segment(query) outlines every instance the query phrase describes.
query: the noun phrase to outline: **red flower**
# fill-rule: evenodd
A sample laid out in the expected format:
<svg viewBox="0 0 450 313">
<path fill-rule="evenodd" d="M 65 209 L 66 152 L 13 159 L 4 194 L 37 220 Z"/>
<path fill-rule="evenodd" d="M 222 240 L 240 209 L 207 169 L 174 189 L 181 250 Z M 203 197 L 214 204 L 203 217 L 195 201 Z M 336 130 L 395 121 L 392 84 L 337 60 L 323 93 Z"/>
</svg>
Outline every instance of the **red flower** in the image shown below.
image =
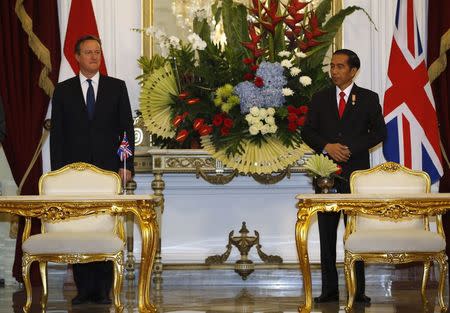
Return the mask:
<svg viewBox="0 0 450 313">
<path fill-rule="evenodd" d="M 251 81 L 254 79 L 254 74 L 250 73 L 246 73 L 244 76 L 244 80 Z"/>
<path fill-rule="evenodd" d="M 221 136 L 225 136 L 229 135 L 230 131 L 230 128 L 224 127 L 226 126 L 223 126 L 220 131 L 221 135 Z"/>
<path fill-rule="evenodd" d="M 230 129 L 232 128 L 234 123 L 233 124 L 233 120 L 229 118 L 225 118 L 223 122 L 224 126 L 225 127 Z"/>
<path fill-rule="evenodd" d="M 288 112 L 291 113 L 295 114 L 296 112 L 296 108 L 294 106 L 290 105 L 287 107 Z"/>
<path fill-rule="evenodd" d="M 184 119 L 190 114 L 188 112 L 184 112 L 182 115 L 182 118 Z"/>
<path fill-rule="evenodd" d="M 177 115 L 177 117 L 176 115 L 172 122 L 175 127 L 177 127 L 181 124 L 184 119 L 185 118 L 181 115 Z"/>
<path fill-rule="evenodd" d="M 184 100 L 188 95 L 189 97 L 189 93 L 185 91 L 181 92 L 178 96 L 178 97 L 180 100 Z"/>
<path fill-rule="evenodd" d="M 291 132 L 295 132 L 297 128 L 297 124 L 294 122 L 290 122 L 288 125 L 288 130 Z"/>
<path fill-rule="evenodd" d="M 262 78 L 258 76 L 256 76 L 254 82 L 255 86 L 256 86 L 260 88 L 264 86 L 264 82 Z"/>
<path fill-rule="evenodd" d="M 213 128 L 209 125 L 204 124 L 200 129 L 199 132 L 200 135 L 203 136 L 209 135 L 213 130 Z"/>
<path fill-rule="evenodd" d="M 302 116 L 298 118 L 297 121 L 297 125 L 299 126 L 303 126 L 305 122 L 306 118 L 305 116 Z"/>
<path fill-rule="evenodd" d="M 196 118 L 193 123 L 193 126 L 194 130 L 198 130 L 197 131 L 202 127 L 204 123 L 204 119 L 202 118 Z"/>
<path fill-rule="evenodd" d="M 191 98 L 193 99 L 189 99 L 187 102 L 188 105 L 198 104 L 196 103 L 200 102 L 200 98 Z"/>
<path fill-rule="evenodd" d="M 258 70 L 259 66 L 257 65 L 252 65 L 250 68 L 251 71 L 256 72 Z"/>
<path fill-rule="evenodd" d="M 338 175 L 342 174 L 342 167 L 339 165 L 337 165 L 338 169 L 338 170 L 334 173 Z"/>
<path fill-rule="evenodd" d="M 297 116 L 295 113 L 290 113 L 287 118 L 290 123 L 296 123 L 298 117 Z"/>
<path fill-rule="evenodd" d="M 305 114 L 307 113 L 309 109 L 308 106 L 304 105 L 303 105 L 299 107 L 298 110 L 300 113 L 301 114 Z"/>
<path fill-rule="evenodd" d="M 185 141 L 188 135 L 188 131 L 186 129 L 182 129 L 184 130 L 179 131 L 176 136 L 175 140 L 181 143 Z"/>
<path fill-rule="evenodd" d="M 220 114 L 216 114 L 213 118 L 213 122 L 212 120 L 213 125 L 217 127 L 221 125 L 223 123 L 223 119 L 224 120 L 222 115 Z"/>
<path fill-rule="evenodd" d="M 243 61 L 243 63 L 249 65 L 253 63 L 253 59 L 251 58 L 244 58 Z"/>
</svg>

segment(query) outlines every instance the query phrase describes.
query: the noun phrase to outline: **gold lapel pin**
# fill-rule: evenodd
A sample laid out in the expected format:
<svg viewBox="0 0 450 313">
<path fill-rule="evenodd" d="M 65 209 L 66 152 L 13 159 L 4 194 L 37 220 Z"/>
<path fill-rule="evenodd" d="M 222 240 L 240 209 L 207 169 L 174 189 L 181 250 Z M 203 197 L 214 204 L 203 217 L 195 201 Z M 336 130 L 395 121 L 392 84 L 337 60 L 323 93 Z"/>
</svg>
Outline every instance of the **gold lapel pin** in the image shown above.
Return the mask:
<svg viewBox="0 0 450 313">
<path fill-rule="evenodd" d="M 356 100 L 356 95 L 354 94 L 352 94 L 352 104 L 354 107 Z"/>
</svg>

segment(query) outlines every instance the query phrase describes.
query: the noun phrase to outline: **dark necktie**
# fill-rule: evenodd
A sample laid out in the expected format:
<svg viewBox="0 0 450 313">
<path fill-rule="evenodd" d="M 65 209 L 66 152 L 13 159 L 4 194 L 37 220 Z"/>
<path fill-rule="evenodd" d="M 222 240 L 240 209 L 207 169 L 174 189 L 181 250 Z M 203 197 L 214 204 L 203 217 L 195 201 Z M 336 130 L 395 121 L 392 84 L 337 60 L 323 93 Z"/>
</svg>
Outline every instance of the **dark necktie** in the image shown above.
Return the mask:
<svg viewBox="0 0 450 313">
<path fill-rule="evenodd" d="M 87 90 L 86 98 L 86 102 L 88 114 L 89 119 L 92 120 L 94 115 L 95 107 L 95 96 L 91 78 L 86 80 L 89 84 L 89 86 Z"/>
<path fill-rule="evenodd" d="M 344 112 L 346 104 L 345 99 L 345 92 L 342 91 L 339 93 L 340 97 L 338 110 L 339 114 L 339 116 L 341 119 Z"/>
</svg>

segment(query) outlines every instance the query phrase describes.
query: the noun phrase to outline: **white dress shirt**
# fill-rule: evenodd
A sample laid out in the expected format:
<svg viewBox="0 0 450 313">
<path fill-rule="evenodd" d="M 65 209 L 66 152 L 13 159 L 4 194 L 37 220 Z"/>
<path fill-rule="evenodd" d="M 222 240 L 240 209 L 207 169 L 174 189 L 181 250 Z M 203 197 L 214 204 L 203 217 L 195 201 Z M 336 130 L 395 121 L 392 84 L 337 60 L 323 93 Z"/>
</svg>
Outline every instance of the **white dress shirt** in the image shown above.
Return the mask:
<svg viewBox="0 0 450 313">
<path fill-rule="evenodd" d="M 89 85 L 89 84 L 87 81 L 88 78 L 86 77 L 80 72 L 79 74 L 80 82 L 83 94 L 84 99 L 86 105 L 87 101 L 86 99 L 87 97 L 87 92 Z M 98 72 L 91 78 L 90 78 L 92 81 L 92 87 L 93 85 L 95 100 L 96 98 L 98 89 L 99 81 L 99 72 Z"/>
</svg>

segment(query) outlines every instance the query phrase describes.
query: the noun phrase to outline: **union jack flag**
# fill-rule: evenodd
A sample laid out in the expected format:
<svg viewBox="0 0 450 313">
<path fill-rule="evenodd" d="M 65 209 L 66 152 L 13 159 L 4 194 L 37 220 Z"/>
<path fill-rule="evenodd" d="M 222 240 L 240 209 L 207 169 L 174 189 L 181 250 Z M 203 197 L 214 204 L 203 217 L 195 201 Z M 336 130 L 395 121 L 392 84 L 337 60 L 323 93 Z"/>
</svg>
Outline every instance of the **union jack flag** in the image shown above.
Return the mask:
<svg viewBox="0 0 450 313">
<path fill-rule="evenodd" d="M 420 36 L 414 10 L 413 0 L 398 0 L 395 19 L 395 27 L 392 42 L 388 70 L 387 89 L 384 96 L 384 115 L 388 133 L 383 145 L 383 152 L 386 160 L 397 162 L 409 168 L 426 171 L 430 176 L 432 182 L 439 180 L 443 173 L 437 117 L 434 101 L 425 63 L 425 54 L 420 40 Z"/>
<path fill-rule="evenodd" d="M 123 161 L 127 159 L 129 157 L 133 155 L 133 154 L 130 148 L 129 143 L 125 132 L 124 135 L 119 147 L 117 153 L 119 156 L 121 161 Z"/>
</svg>

